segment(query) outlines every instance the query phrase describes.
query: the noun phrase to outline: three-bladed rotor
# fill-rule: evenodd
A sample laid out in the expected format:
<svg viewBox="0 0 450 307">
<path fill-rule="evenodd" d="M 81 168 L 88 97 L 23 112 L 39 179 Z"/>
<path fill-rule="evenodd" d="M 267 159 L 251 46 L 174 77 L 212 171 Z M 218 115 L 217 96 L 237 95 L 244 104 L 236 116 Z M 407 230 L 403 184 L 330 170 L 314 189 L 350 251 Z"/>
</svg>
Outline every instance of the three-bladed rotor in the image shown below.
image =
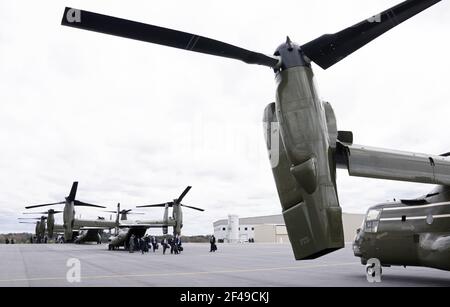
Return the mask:
<svg viewBox="0 0 450 307">
<path fill-rule="evenodd" d="M 157 44 L 190 51 L 240 60 L 248 64 L 256 64 L 270 67 L 278 70 L 300 65 L 308 65 L 311 60 L 324 69 L 328 68 L 335 64 L 389 30 L 431 6 L 442 0 L 407 0 L 389 9 L 334 34 L 326 34 L 300 46 L 293 43 L 289 40 L 277 49 L 274 56 L 267 55 L 239 47 L 213 39 L 190 33 L 124 19 L 66 7 L 62 20 L 62 25 Z"/>
</svg>

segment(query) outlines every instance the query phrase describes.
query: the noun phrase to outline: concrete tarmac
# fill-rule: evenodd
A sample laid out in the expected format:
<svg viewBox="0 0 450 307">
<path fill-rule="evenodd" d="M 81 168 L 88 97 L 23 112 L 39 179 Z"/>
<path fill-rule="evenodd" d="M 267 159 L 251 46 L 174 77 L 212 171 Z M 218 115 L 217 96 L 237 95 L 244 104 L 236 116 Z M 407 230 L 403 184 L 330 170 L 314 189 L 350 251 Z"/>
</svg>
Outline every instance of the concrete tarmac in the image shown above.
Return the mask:
<svg viewBox="0 0 450 307">
<path fill-rule="evenodd" d="M 388 286 L 450 286 L 450 272 L 427 268 L 409 267 L 397 267 L 383 268 L 382 283 L 368 283 L 365 274 L 365 267 L 361 265 L 358 258 L 354 257 L 350 246 L 316 260 L 295 261 L 289 244 L 218 244 L 218 252 L 209 253 L 209 244 L 185 244 L 183 253 L 172 256 L 168 250 L 164 256 L 161 248 L 154 253 L 143 254 L 136 252 L 131 254 L 123 250 L 109 252 L 106 245 L 44 244 L 30 244 L 0 245 L 0 287 L 17 286 L 157 286 L 200 287 L 268 287 L 317 286 L 367 286 L 371 287 Z M 73 263 L 80 263 L 81 282 L 68 282 L 67 275 L 74 277 Z"/>
</svg>

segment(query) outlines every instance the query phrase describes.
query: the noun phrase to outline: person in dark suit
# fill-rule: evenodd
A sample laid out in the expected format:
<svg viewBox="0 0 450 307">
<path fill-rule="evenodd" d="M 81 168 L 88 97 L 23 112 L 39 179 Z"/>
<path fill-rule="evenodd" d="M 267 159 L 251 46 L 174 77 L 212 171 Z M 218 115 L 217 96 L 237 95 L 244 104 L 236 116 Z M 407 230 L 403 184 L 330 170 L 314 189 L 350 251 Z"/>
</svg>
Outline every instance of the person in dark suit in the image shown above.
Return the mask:
<svg viewBox="0 0 450 307">
<path fill-rule="evenodd" d="M 157 240 L 155 236 L 152 236 L 151 238 L 151 242 L 153 250 L 154 253 L 157 248 L 157 244 L 158 244 Z"/>
<path fill-rule="evenodd" d="M 174 240 L 173 238 L 169 238 L 168 243 L 169 241 L 170 249 L 170 253 L 173 254 L 174 252 Z"/>
<path fill-rule="evenodd" d="M 129 241 L 129 252 L 132 253 L 134 252 L 135 244 L 135 236 L 133 235 L 131 235 Z"/>
<path fill-rule="evenodd" d="M 164 255 L 166 250 L 169 246 L 168 245 L 168 241 L 166 237 L 165 236 L 162 242 L 163 252 Z"/>
<path fill-rule="evenodd" d="M 210 238 L 210 252 L 214 252 L 217 250 L 216 243 L 215 245 L 216 241 L 215 237 L 213 234 Z"/>
<path fill-rule="evenodd" d="M 182 243 L 181 238 L 180 234 L 179 236 L 178 234 L 176 240 L 176 244 L 177 252 L 180 253 L 182 252 L 180 251 L 183 251 Z"/>
<path fill-rule="evenodd" d="M 144 243 L 145 252 L 148 252 L 149 251 L 150 243 L 150 237 L 147 235 L 145 235 L 144 239 L 143 237 Z"/>
<path fill-rule="evenodd" d="M 175 236 L 174 240 L 173 238 L 173 243 L 174 253 L 177 254 L 179 253 L 178 246 L 178 236 Z"/>
</svg>

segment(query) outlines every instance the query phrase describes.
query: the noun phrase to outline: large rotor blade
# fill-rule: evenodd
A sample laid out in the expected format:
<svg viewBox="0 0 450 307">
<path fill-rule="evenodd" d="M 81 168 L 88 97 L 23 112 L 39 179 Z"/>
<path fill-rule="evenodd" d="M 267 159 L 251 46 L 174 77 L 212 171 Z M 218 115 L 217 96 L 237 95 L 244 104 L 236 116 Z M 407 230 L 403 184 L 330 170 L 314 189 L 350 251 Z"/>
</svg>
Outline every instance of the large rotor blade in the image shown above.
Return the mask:
<svg viewBox="0 0 450 307">
<path fill-rule="evenodd" d="M 61 201 L 63 202 L 52 203 L 44 204 L 37 205 L 33 205 L 25 207 L 27 209 L 35 208 L 39 207 L 50 206 L 54 205 L 65 204 L 65 201 Z"/>
<path fill-rule="evenodd" d="M 182 204 L 181 205 L 181 206 L 196 210 L 201 211 L 206 211 L 203 209 L 195 207 Z"/>
<path fill-rule="evenodd" d="M 107 208 L 104 206 L 96 205 L 83 202 L 76 200 L 74 202 L 75 207 L 76 206 L 81 206 L 90 207 L 103 208 Z"/>
<path fill-rule="evenodd" d="M 177 199 L 177 202 L 180 203 L 181 203 L 182 200 L 186 195 L 192 187 L 191 186 L 187 186 L 185 190 L 182 193 Z"/>
<path fill-rule="evenodd" d="M 359 23 L 334 34 L 327 34 L 307 43 L 301 47 L 307 57 L 324 69 L 328 68 L 335 64 L 378 37 L 401 23 L 437 3 L 442 0 L 407 0 L 381 13 Z"/>
<path fill-rule="evenodd" d="M 251 51 L 219 41 L 193 34 L 156 26 L 128 20 L 86 11 L 66 7 L 64 13 L 61 24 L 66 26 L 108 34 L 126 38 L 138 40 L 170 47 L 192 51 L 207 54 L 239 60 L 249 64 L 257 64 L 267 66 L 272 68 L 277 66 L 279 61 L 277 58 Z"/>
<path fill-rule="evenodd" d="M 78 182 L 73 182 L 73 184 L 70 192 L 68 197 L 67 198 L 68 201 L 73 201 L 75 200 L 78 184 Z"/>
<path fill-rule="evenodd" d="M 169 203 L 156 204 L 148 205 L 136 206 L 137 208 L 152 207 L 166 207 L 164 206 L 168 205 L 168 207 L 172 207 L 173 206 L 173 202 L 169 202 Z"/>
<path fill-rule="evenodd" d="M 48 213 L 56 214 L 61 213 L 64 211 L 52 210 L 48 210 L 50 211 L 36 212 L 24 212 L 21 214 L 50 214 Z"/>
</svg>

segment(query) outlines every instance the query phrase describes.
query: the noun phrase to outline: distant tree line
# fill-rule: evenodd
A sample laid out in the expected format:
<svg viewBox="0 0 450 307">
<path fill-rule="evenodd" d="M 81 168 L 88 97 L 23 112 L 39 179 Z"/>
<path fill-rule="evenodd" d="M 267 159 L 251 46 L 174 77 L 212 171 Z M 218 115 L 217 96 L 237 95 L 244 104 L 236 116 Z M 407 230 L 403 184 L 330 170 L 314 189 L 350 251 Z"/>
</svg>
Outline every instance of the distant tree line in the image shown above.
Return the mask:
<svg viewBox="0 0 450 307">
<path fill-rule="evenodd" d="M 6 234 L 0 234 L 0 244 L 5 244 L 7 238 L 10 242 L 12 238 L 16 244 L 30 243 L 30 239 L 33 234 L 31 233 L 10 233 Z M 193 236 L 181 236 L 181 241 L 185 243 L 209 243 L 210 235 L 195 235 Z M 107 242 L 109 237 L 109 232 L 102 232 L 102 242 Z M 159 242 L 161 242 L 164 236 L 157 236 Z"/>
<path fill-rule="evenodd" d="M 7 238 L 10 242 L 12 238 L 16 244 L 30 243 L 30 239 L 33 234 L 29 233 L 10 233 L 6 234 L 0 234 L 0 244 L 5 244 Z"/>
</svg>

